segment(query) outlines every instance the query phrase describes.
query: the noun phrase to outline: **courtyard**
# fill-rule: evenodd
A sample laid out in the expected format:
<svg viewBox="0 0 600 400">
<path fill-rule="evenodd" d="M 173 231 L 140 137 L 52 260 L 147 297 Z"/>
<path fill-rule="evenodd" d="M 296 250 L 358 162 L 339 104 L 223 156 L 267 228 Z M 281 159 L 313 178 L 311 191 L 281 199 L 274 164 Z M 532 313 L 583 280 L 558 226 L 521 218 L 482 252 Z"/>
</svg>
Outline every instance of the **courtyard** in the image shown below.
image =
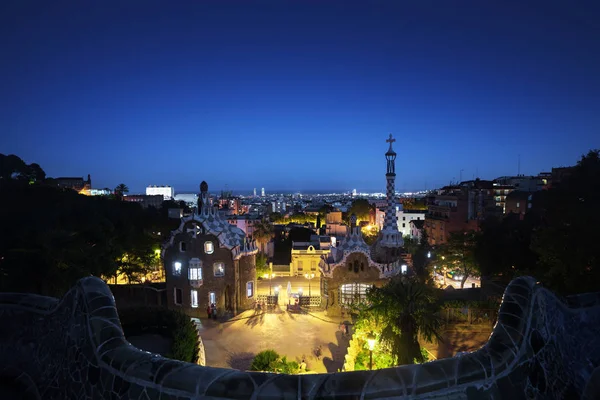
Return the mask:
<svg viewBox="0 0 600 400">
<path fill-rule="evenodd" d="M 202 318 L 201 336 L 204 343 L 207 366 L 247 370 L 256 353 L 271 348 L 288 359 L 300 362 L 304 359 L 310 372 L 336 372 L 342 368 L 349 341 L 343 336 L 339 328 L 342 319 L 334 319 L 325 316 L 323 312 L 293 313 L 278 308 L 271 312 L 263 312 L 247 311 L 226 322 L 218 322 Z M 321 357 L 316 356 L 318 347 L 321 349 Z"/>
</svg>

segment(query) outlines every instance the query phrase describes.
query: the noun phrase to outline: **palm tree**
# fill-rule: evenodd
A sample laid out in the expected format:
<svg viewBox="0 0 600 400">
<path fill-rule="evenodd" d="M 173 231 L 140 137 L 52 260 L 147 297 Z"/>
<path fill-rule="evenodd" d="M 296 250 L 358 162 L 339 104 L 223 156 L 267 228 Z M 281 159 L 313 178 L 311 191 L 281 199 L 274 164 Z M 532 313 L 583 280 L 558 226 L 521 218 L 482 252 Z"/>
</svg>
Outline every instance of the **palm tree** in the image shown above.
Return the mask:
<svg viewBox="0 0 600 400">
<path fill-rule="evenodd" d="M 122 183 L 118 185 L 114 190 L 115 195 L 119 198 L 122 198 L 124 195 L 125 194 L 129 192 L 129 190 L 128 186 L 123 183 Z"/>
<path fill-rule="evenodd" d="M 433 288 L 414 278 L 407 278 L 398 276 L 392 279 L 383 287 L 373 287 L 367 294 L 367 300 L 370 304 L 360 313 L 359 318 L 374 318 L 381 327 L 380 340 L 389 346 L 393 357 L 397 360 L 398 365 L 407 364 L 412 364 L 416 361 L 420 362 L 424 361 L 418 339 L 421 335 L 427 342 L 442 341 L 440 334 L 442 322 L 438 314 L 440 307 L 434 292 Z"/>
<path fill-rule="evenodd" d="M 264 219 L 254 224 L 254 229 L 252 234 L 252 238 L 256 240 L 260 250 L 262 253 L 266 253 L 264 247 L 270 240 L 272 238 L 273 230 L 272 225 L 266 220 Z"/>
</svg>

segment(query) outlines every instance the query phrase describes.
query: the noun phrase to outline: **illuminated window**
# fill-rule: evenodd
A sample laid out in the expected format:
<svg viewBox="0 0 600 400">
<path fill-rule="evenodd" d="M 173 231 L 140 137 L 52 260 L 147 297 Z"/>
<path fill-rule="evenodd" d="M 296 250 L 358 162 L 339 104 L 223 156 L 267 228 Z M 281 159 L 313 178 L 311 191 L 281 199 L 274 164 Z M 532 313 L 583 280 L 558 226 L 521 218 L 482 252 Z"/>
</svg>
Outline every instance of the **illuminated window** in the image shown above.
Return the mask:
<svg viewBox="0 0 600 400">
<path fill-rule="evenodd" d="M 188 279 L 191 281 L 201 281 L 202 279 L 202 273 L 201 262 L 198 258 L 194 258 L 189 261 L 188 275 Z"/>
<path fill-rule="evenodd" d="M 219 277 L 225 276 L 224 275 L 224 263 L 222 262 L 216 262 L 213 264 L 213 268 L 214 276 Z"/>
<path fill-rule="evenodd" d="M 520 207 L 520 203 L 518 201 L 516 204 L 517 209 L 518 208 Z"/>
<path fill-rule="evenodd" d="M 216 293 L 214 292 L 210 292 L 209 295 L 209 305 L 216 304 Z"/>
<path fill-rule="evenodd" d="M 204 250 L 206 254 L 212 254 L 214 251 L 214 247 L 212 242 L 208 241 L 204 243 Z"/>
<path fill-rule="evenodd" d="M 352 283 L 348 284 L 340 285 L 339 296 L 339 303 L 348 305 L 358 303 L 364 302 L 366 299 L 366 292 L 373 285 L 358 283 Z"/>
<path fill-rule="evenodd" d="M 193 308 L 197 308 L 198 306 L 198 291 L 196 290 L 191 290 L 190 295 L 191 301 L 191 307 Z"/>
<path fill-rule="evenodd" d="M 182 290 L 179 288 L 174 288 L 174 304 L 177 305 L 181 305 L 182 303 Z"/>
<path fill-rule="evenodd" d="M 173 275 L 176 276 L 180 276 L 181 274 L 181 268 L 182 266 L 181 262 L 177 261 L 173 263 Z"/>
<path fill-rule="evenodd" d="M 253 293 L 254 286 L 254 282 L 250 281 L 251 282 L 247 282 L 247 297 L 249 298 L 253 297 L 254 291 Z"/>
</svg>

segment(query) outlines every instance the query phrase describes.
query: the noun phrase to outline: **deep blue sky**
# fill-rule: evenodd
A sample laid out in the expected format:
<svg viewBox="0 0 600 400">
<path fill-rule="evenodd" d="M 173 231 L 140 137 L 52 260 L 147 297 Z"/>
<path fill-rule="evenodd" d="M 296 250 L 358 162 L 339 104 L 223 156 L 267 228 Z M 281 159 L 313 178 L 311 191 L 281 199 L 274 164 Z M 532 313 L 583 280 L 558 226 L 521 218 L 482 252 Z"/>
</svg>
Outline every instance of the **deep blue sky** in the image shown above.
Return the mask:
<svg viewBox="0 0 600 400">
<path fill-rule="evenodd" d="M 38 162 L 50 176 L 92 176 L 94 187 L 113 187 L 124 181 L 136 193 L 149 184 L 170 184 L 180 191 L 193 190 L 205 179 L 214 192 L 228 185 L 229 189 L 334 189 L 385 190 L 385 140 L 390 131 L 397 137 L 397 189 L 412 190 L 443 185 L 463 172 L 463 180 L 478 172 L 482 179 L 516 173 L 519 153 L 522 173 L 532 174 L 577 162 L 581 154 L 600 145 L 600 1 L 399 1 L 216 1 L 188 0 L 51 1 L 3 0 L 0 4 L 0 153 L 15 153 L 29 163 Z"/>
</svg>

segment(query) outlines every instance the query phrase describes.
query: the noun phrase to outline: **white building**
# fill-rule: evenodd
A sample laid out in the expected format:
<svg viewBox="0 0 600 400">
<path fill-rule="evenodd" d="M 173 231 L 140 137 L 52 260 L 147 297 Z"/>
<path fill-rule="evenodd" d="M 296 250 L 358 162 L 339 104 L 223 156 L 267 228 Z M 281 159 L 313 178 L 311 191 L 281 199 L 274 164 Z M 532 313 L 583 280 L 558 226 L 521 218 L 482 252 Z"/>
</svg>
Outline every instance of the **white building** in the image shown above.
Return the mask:
<svg viewBox="0 0 600 400">
<path fill-rule="evenodd" d="M 410 222 L 414 220 L 416 221 L 425 219 L 425 210 L 421 211 L 403 210 L 402 205 L 396 205 L 396 215 L 397 219 L 398 229 L 402 234 L 402 236 L 411 236 L 412 233 L 411 230 Z M 384 224 L 385 215 L 385 211 L 378 208 L 376 210 L 376 224 L 379 228 L 381 230 Z"/>
<path fill-rule="evenodd" d="M 265 189 L 264 188 L 265 187 L 261 188 L 261 197 L 264 197 L 265 195 Z"/>
<path fill-rule="evenodd" d="M 163 195 L 164 200 L 169 200 L 174 199 L 175 195 L 174 192 L 174 188 L 169 186 L 161 186 L 151 185 L 146 188 L 146 195 Z"/>
</svg>

